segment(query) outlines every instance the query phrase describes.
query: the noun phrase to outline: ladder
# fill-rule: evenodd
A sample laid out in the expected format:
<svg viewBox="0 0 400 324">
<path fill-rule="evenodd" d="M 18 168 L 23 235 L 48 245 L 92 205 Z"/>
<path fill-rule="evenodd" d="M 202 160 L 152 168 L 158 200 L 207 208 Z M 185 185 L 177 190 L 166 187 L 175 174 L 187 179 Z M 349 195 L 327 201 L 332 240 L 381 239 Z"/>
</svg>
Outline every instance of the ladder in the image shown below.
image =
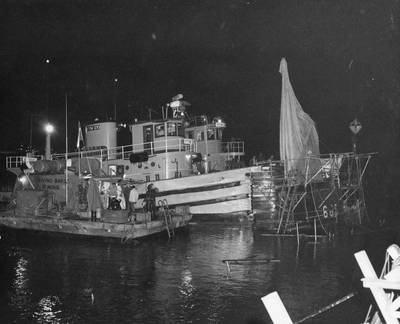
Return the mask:
<svg viewBox="0 0 400 324">
<path fill-rule="evenodd" d="M 166 199 L 164 199 L 158 201 L 158 205 L 163 213 L 167 232 L 168 233 L 168 237 L 170 238 L 175 236 L 175 232 L 174 225 L 172 221 L 172 218 L 171 213 L 169 209 L 168 203 Z"/>
</svg>

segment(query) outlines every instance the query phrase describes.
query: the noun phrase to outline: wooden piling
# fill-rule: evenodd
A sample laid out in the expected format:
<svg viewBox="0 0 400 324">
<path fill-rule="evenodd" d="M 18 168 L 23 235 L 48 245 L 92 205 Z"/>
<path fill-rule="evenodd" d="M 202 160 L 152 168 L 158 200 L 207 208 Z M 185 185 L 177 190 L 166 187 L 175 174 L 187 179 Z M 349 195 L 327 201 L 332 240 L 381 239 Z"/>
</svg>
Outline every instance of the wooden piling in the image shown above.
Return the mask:
<svg viewBox="0 0 400 324">
<path fill-rule="evenodd" d="M 317 231 L 316 222 L 316 218 L 314 218 L 314 240 L 316 244 L 317 242 Z"/>
</svg>

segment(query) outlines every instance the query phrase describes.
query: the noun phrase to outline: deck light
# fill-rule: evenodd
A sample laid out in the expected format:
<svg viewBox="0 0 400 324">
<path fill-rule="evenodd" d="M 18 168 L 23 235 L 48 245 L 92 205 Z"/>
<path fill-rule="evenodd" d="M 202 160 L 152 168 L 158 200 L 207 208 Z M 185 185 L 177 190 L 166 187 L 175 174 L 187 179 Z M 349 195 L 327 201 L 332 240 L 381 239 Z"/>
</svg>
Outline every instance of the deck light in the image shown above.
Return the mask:
<svg viewBox="0 0 400 324">
<path fill-rule="evenodd" d="M 54 127 L 52 124 L 48 123 L 45 125 L 46 139 L 45 156 L 46 160 L 50 160 L 51 158 L 51 135 L 54 131 Z"/>
<path fill-rule="evenodd" d="M 53 133 L 54 129 L 54 126 L 48 123 L 45 125 L 45 130 L 47 134 L 49 134 Z"/>
</svg>

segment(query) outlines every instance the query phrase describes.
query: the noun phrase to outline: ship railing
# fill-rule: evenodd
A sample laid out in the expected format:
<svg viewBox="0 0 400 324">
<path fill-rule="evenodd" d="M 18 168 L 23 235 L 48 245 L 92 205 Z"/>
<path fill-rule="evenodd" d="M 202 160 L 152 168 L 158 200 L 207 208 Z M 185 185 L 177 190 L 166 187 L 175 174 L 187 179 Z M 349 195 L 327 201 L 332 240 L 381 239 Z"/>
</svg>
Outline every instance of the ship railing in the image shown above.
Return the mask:
<svg viewBox="0 0 400 324">
<path fill-rule="evenodd" d="M 150 155 L 166 152 L 181 151 L 187 152 L 190 151 L 197 151 L 196 146 L 196 141 L 182 138 L 167 138 L 167 140 L 163 138 L 152 142 L 146 142 L 138 144 L 114 147 L 109 149 L 105 148 L 92 149 L 88 150 L 83 150 L 79 152 L 72 152 L 68 153 L 68 158 L 78 158 L 95 157 L 103 160 L 101 161 L 119 159 L 128 159 L 132 153 L 146 152 Z M 228 142 L 222 142 L 222 152 L 226 154 L 228 160 L 238 156 L 244 156 L 244 141 L 230 141 Z M 53 154 L 51 159 L 65 159 L 65 154 Z"/>
<path fill-rule="evenodd" d="M 317 182 L 324 182 L 329 181 L 336 188 L 352 190 L 354 188 L 361 186 L 364 175 L 371 159 L 376 153 L 363 153 L 359 154 L 351 152 L 335 153 L 308 156 L 298 159 L 276 160 L 271 159 L 265 160 L 251 161 L 251 165 L 257 166 L 261 166 L 263 171 L 274 179 L 274 184 L 278 186 L 295 185 L 306 185 Z"/>
<path fill-rule="evenodd" d="M 158 153 L 171 152 L 175 151 L 184 152 L 191 151 L 193 144 L 182 138 L 162 138 L 155 141 L 149 142 L 112 148 L 107 151 L 108 159 L 129 159 L 131 154 L 134 153 L 147 152 L 150 156 Z"/>
<path fill-rule="evenodd" d="M 313 182 L 319 182 L 329 180 L 337 187 L 355 187 L 360 186 L 367 167 L 371 158 L 377 153 L 365 153 L 359 154 L 351 152 L 335 153 L 316 155 L 310 155 L 303 158 L 295 159 L 259 161 L 253 165 L 268 165 L 272 163 L 275 165 L 280 165 L 284 171 L 282 174 L 281 180 L 287 183 L 296 184 L 300 183 L 307 185 Z"/>
<path fill-rule="evenodd" d="M 107 149 L 105 148 L 103 149 L 84 150 L 73 152 L 68 152 L 67 154 L 67 158 L 71 159 L 72 158 L 81 158 L 90 157 L 101 158 L 106 155 Z M 51 155 L 52 160 L 65 159 L 65 153 L 57 153 Z"/>
<path fill-rule="evenodd" d="M 207 128 L 224 128 L 226 125 L 221 119 L 220 117 L 211 117 L 204 115 L 199 115 L 195 116 L 192 116 L 185 120 L 189 123 L 189 128 L 191 127 L 195 127 L 204 126 Z"/>
<path fill-rule="evenodd" d="M 31 162 L 44 159 L 44 155 L 26 155 L 24 156 L 7 156 L 6 159 L 6 167 L 7 169 L 18 168 Z"/>
<path fill-rule="evenodd" d="M 208 123 L 208 117 L 204 115 L 199 115 L 201 116 L 193 116 L 188 119 L 189 125 L 189 127 L 202 126 L 207 125 Z"/>
<path fill-rule="evenodd" d="M 67 154 L 68 158 L 81 157 L 79 158 L 93 157 L 98 158 L 103 161 L 105 160 L 124 159 L 129 159 L 131 154 L 134 153 L 146 152 L 150 155 L 163 152 L 182 151 L 191 151 L 193 148 L 193 143 L 183 138 L 167 138 L 167 141 L 164 138 L 156 141 L 115 147 L 110 149 L 104 148 L 85 150 L 78 152 L 71 152 Z M 65 159 L 65 153 L 63 154 L 53 154 L 52 159 Z"/>
</svg>

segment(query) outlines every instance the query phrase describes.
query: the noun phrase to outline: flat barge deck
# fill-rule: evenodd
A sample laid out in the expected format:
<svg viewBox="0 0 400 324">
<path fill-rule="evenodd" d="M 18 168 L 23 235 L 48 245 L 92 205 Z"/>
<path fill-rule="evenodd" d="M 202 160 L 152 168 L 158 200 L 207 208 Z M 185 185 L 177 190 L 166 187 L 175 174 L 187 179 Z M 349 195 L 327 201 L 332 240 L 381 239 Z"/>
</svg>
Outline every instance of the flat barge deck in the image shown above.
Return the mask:
<svg viewBox="0 0 400 324">
<path fill-rule="evenodd" d="M 167 232 L 169 236 L 177 229 L 186 226 L 191 219 L 191 215 L 174 215 L 149 221 L 131 222 L 131 221 L 119 223 L 113 222 L 109 222 L 100 220 L 93 222 L 89 219 L 73 215 L 69 217 L 41 215 L 35 216 L 16 216 L 12 210 L 10 211 L 4 211 L 0 212 L 0 226 L 18 230 L 27 230 L 87 236 L 102 238 L 112 238 L 119 239 L 123 241 L 133 239 L 143 238 L 155 234 L 163 232 Z M 142 216 L 146 216 L 144 213 Z"/>
</svg>

